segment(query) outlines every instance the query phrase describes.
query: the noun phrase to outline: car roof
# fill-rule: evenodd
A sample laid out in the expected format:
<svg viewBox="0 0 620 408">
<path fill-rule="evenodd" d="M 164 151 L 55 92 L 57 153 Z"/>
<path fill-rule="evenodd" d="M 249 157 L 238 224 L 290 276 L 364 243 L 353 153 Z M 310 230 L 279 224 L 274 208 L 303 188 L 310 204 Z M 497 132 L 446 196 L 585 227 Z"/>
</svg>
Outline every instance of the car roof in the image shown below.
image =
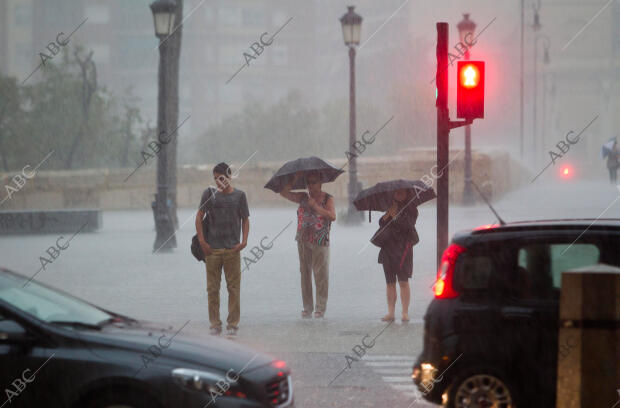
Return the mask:
<svg viewBox="0 0 620 408">
<path fill-rule="evenodd" d="M 506 223 L 505 225 L 501 225 L 497 224 L 497 227 L 504 228 L 537 228 L 544 227 L 548 228 L 563 227 L 577 227 L 595 225 L 620 229 L 620 219 L 610 218 L 580 218 L 578 219 L 560 219 L 538 220 L 526 220 Z"/>
<path fill-rule="evenodd" d="M 465 238 L 505 232 L 519 232 L 549 230 L 564 230 L 599 231 L 603 230 L 607 232 L 611 230 L 620 232 L 620 219 L 602 218 L 583 218 L 581 219 L 561 219 L 539 220 L 527 220 L 505 223 L 504 225 L 496 224 L 483 225 L 473 229 L 462 231 L 456 234 L 454 238 L 459 239 Z"/>
</svg>

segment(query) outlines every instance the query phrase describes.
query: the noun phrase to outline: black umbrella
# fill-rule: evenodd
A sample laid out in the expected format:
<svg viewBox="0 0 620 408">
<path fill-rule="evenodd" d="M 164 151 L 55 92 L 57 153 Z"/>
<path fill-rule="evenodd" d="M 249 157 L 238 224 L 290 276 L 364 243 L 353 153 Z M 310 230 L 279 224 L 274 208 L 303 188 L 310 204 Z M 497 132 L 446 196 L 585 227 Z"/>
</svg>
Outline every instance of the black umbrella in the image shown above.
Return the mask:
<svg viewBox="0 0 620 408">
<path fill-rule="evenodd" d="M 419 180 L 405 180 L 399 179 L 378 183 L 372 187 L 361 191 L 357 196 L 353 202 L 356 208 L 361 211 L 367 210 L 372 211 L 387 211 L 392 204 L 394 191 L 401 189 L 410 190 L 409 196 L 410 200 L 406 207 L 416 207 L 437 197 L 432 188 Z"/>
<path fill-rule="evenodd" d="M 301 158 L 285 163 L 271 178 L 264 187 L 278 193 L 283 189 L 285 185 L 291 181 L 297 172 L 316 172 L 320 177 L 322 183 L 331 182 L 335 180 L 344 171 L 335 167 L 321 159 L 314 156 L 305 158 Z M 307 188 L 305 177 L 300 177 L 291 189 L 303 189 Z"/>
</svg>

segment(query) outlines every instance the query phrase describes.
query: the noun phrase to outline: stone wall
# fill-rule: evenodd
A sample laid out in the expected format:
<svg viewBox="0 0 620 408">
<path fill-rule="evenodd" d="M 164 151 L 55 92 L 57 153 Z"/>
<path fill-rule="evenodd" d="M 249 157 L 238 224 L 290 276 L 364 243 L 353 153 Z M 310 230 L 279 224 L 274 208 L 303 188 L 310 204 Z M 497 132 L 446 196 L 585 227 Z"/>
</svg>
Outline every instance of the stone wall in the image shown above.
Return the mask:
<svg viewBox="0 0 620 408">
<path fill-rule="evenodd" d="M 17 192 L 13 191 L 10 199 L 6 199 L 0 210 L 17 209 L 47 209 L 96 208 L 104 210 L 137 209 L 149 209 L 155 193 L 155 162 L 151 162 L 124 181 L 133 169 L 97 169 L 66 171 L 40 171 Z M 398 156 L 384 157 L 363 157 L 358 158 L 358 177 L 365 188 L 389 179 L 419 179 L 426 175 L 432 178 L 438 173 L 435 167 L 435 150 L 417 150 L 402 151 Z M 527 180 L 529 176 L 506 152 L 497 151 L 473 153 L 473 179 L 491 199 L 497 198 Z M 251 206 L 274 206 L 282 203 L 282 199 L 271 191 L 262 187 L 284 162 L 249 162 L 239 170 L 238 177 L 233 181 L 233 185 L 245 191 Z M 196 166 L 183 166 L 178 168 L 178 207 L 197 207 L 204 187 L 214 184 L 212 173 L 213 164 Z M 452 160 L 450 167 L 450 201 L 457 204 L 461 202 L 463 187 L 464 155 L 462 151 L 453 150 L 449 153 Z M 347 171 L 333 183 L 325 184 L 323 189 L 335 196 L 337 206 L 345 206 L 346 200 L 348 176 Z M 349 170 L 345 158 L 329 160 L 333 165 Z M 3 173 L 0 177 L 3 186 L 14 185 L 11 180 L 12 174 Z M 241 163 L 231 163 L 234 172 Z M 3 199 L 7 197 L 6 187 L 1 195 Z"/>
</svg>

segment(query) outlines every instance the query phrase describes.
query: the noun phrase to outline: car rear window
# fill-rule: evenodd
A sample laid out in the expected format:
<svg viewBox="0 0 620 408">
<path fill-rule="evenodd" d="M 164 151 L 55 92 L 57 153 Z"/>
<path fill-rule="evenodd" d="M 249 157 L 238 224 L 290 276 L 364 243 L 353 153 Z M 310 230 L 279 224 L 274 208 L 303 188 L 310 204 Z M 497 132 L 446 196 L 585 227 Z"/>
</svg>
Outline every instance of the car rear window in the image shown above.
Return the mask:
<svg viewBox="0 0 620 408">
<path fill-rule="evenodd" d="M 566 270 L 597 264 L 600 258 L 600 250 L 596 245 L 588 243 L 570 244 L 561 243 L 553 244 L 540 244 L 525 245 L 519 248 L 518 257 L 518 264 L 519 278 L 517 294 L 524 298 L 556 298 L 561 287 L 561 273 Z"/>
</svg>

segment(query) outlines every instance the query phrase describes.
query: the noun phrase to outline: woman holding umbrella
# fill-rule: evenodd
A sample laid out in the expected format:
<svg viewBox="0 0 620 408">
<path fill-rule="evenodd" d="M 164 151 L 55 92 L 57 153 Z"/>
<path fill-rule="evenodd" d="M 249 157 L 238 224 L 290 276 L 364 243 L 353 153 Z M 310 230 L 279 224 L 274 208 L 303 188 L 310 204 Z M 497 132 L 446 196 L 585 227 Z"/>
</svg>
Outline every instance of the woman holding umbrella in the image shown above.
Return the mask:
<svg viewBox="0 0 620 408">
<path fill-rule="evenodd" d="M 422 181 L 395 180 L 380 183 L 359 193 L 353 204 L 360 210 L 375 210 L 386 211 L 379 221 L 379 228 L 370 241 L 380 248 L 378 262 L 382 264 L 386 281 L 386 289 L 388 312 L 381 320 L 386 321 L 394 321 L 397 296 L 396 281 L 398 281 L 400 288 L 402 312 L 402 322 L 409 322 L 408 310 L 410 301 L 410 288 L 408 279 L 412 277 L 413 265 L 413 247 L 419 240 L 415 225 L 418 215 L 417 206 L 436 197 L 433 189 L 427 186 Z"/>
<path fill-rule="evenodd" d="M 307 158 L 303 158 L 288 162 L 275 174 L 265 187 L 279 193 L 282 197 L 299 204 L 297 212 L 298 218 L 298 226 L 296 236 L 300 263 L 302 302 L 303 302 L 302 318 L 311 318 L 313 310 L 315 319 L 324 317 L 328 295 L 329 261 L 329 238 L 331 223 L 336 220 L 335 206 L 333 197 L 322 190 L 322 183 L 332 181 L 343 172 L 315 156 Z M 314 275 L 316 290 L 316 308 L 313 300 L 312 275 Z M 306 187 L 308 192 L 291 192 L 292 189 L 301 189 Z"/>
<path fill-rule="evenodd" d="M 312 272 L 314 271 L 314 277 L 316 289 L 316 301 L 315 318 L 320 318 L 324 316 L 328 295 L 329 255 L 329 235 L 331 224 L 336 218 L 334 200 L 330 194 L 322 191 L 322 185 L 319 172 L 308 172 L 305 176 L 305 181 L 308 187 L 308 192 L 298 192 L 294 193 L 290 191 L 293 185 L 303 176 L 299 171 L 280 193 L 284 197 L 300 205 L 297 210 L 298 218 L 298 225 L 296 237 L 299 255 L 301 276 L 301 286 L 303 306 L 302 318 L 310 318 L 313 310 Z"/>
<path fill-rule="evenodd" d="M 378 262 L 383 265 L 387 288 L 386 292 L 387 296 L 388 312 L 381 320 L 386 321 L 394 321 L 397 296 L 396 285 L 397 279 L 400 289 L 402 312 L 402 322 L 409 322 L 408 310 L 410 302 L 410 287 L 408 279 L 412 277 L 413 265 L 413 246 L 419 241 L 415 226 L 419 212 L 415 206 L 409 206 L 411 200 L 409 190 L 399 189 L 394 192 L 392 204 L 386 213 L 379 220 L 380 232 L 387 234 L 382 241 L 381 249 L 379 253 Z"/>
</svg>

